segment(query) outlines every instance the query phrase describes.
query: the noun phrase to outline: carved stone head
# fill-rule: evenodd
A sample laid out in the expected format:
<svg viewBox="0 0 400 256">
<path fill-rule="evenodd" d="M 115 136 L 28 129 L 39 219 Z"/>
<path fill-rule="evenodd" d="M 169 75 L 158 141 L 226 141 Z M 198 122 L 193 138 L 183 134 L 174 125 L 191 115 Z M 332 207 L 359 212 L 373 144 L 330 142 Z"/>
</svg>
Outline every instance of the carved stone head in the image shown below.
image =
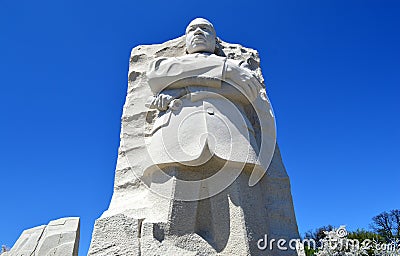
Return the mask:
<svg viewBox="0 0 400 256">
<path fill-rule="evenodd" d="M 186 29 L 186 44 L 187 52 L 190 53 L 205 52 L 210 53 L 214 53 L 216 45 L 216 33 L 214 28 L 212 24 L 207 20 L 203 18 L 196 18 L 190 22 Z"/>
</svg>

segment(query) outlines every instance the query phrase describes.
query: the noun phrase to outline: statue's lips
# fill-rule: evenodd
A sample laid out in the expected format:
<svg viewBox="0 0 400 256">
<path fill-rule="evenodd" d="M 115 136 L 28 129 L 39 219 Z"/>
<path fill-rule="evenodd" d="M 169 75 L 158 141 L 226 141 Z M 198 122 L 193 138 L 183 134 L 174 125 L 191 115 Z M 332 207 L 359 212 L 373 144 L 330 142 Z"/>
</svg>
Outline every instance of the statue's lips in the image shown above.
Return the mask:
<svg viewBox="0 0 400 256">
<path fill-rule="evenodd" d="M 195 36 L 194 38 L 193 36 L 192 42 L 195 43 L 203 43 L 207 42 L 206 38 L 203 36 Z"/>
</svg>

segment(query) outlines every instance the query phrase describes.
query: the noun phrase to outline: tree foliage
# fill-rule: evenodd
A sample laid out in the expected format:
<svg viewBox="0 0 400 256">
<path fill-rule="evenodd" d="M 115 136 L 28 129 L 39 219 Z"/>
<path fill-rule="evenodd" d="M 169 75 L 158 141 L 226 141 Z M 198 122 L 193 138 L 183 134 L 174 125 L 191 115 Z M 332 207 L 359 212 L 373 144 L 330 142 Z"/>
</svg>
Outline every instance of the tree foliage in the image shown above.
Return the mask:
<svg viewBox="0 0 400 256">
<path fill-rule="evenodd" d="M 332 225 L 326 225 L 328 226 L 323 226 L 318 228 L 314 230 L 310 230 L 305 233 L 305 239 L 313 239 L 316 241 L 322 240 L 326 235 L 325 232 L 327 231 L 331 231 L 334 229 Z"/>
<path fill-rule="evenodd" d="M 314 239 L 312 240 L 316 241 L 316 245 L 319 246 L 321 245 L 319 241 L 323 241 L 321 240 L 326 236 L 325 232 L 328 232 L 333 230 L 333 226 L 331 225 L 326 225 L 328 226 L 323 226 L 318 228 L 314 230 L 310 230 L 305 233 L 304 239 Z M 316 251 L 308 246 L 305 246 L 304 248 L 306 256 L 310 256 L 315 255 Z"/>
<path fill-rule="evenodd" d="M 364 241 L 372 241 L 372 246 L 358 249 L 357 247 L 344 249 L 339 247 L 331 248 L 328 246 L 332 239 L 337 239 L 334 234 L 340 229 L 334 229 L 332 225 L 325 226 L 306 232 L 303 239 L 312 239 L 317 242 L 317 249 L 315 249 L 305 246 L 305 252 L 307 256 L 320 255 L 320 256 L 331 255 L 337 256 L 340 255 L 364 255 L 385 256 L 400 255 L 400 210 L 396 209 L 390 211 L 381 213 L 372 218 L 373 223 L 370 226 L 371 230 L 358 229 L 355 231 L 349 232 L 345 237 L 341 237 L 338 241 L 344 242 L 358 240 L 360 244 Z M 382 249 L 382 245 L 391 245 L 391 247 L 386 246 L 386 249 Z"/>
</svg>

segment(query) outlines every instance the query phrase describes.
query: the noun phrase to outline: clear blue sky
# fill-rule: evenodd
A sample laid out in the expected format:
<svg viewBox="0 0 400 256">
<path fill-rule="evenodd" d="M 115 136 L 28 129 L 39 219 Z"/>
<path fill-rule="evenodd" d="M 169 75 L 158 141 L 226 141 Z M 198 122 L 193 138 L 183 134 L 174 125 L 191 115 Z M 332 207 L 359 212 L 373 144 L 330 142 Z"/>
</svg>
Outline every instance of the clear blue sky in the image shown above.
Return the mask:
<svg viewBox="0 0 400 256">
<path fill-rule="evenodd" d="M 159 43 L 180 36 L 192 18 L 202 16 L 214 23 L 218 36 L 226 41 L 258 49 L 269 95 L 277 118 L 278 138 L 284 162 L 291 179 L 293 197 L 300 233 L 327 224 L 335 225 L 346 224 L 349 229 L 368 228 L 372 217 L 383 211 L 400 208 L 400 14 L 400 0 L 339 0 L 211 1 L 90 1 L 62 0 L 56 1 L 0 0 L 0 164 L 1 178 L 0 243 L 12 246 L 23 230 L 65 216 L 81 216 L 81 235 L 80 254 L 86 256 L 94 222 L 108 206 L 112 194 L 114 171 L 119 143 L 120 120 L 127 87 L 128 62 L 131 48 L 141 44 Z"/>
</svg>

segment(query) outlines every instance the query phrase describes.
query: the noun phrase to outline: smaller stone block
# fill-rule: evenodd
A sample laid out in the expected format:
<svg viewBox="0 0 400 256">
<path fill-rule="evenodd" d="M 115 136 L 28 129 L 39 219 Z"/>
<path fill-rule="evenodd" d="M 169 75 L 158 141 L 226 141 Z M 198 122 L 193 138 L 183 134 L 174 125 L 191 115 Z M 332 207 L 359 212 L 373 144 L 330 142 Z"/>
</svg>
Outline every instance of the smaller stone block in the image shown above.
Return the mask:
<svg viewBox="0 0 400 256">
<path fill-rule="evenodd" d="M 68 217 L 50 221 L 49 225 L 44 225 L 25 230 L 21 235 L 10 251 L 5 254 L 7 256 L 21 256 L 30 255 L 37 256 L 44 255 L 67 256 L 78 256 L 80 226 L 78 217 Z"/>
</svg>

